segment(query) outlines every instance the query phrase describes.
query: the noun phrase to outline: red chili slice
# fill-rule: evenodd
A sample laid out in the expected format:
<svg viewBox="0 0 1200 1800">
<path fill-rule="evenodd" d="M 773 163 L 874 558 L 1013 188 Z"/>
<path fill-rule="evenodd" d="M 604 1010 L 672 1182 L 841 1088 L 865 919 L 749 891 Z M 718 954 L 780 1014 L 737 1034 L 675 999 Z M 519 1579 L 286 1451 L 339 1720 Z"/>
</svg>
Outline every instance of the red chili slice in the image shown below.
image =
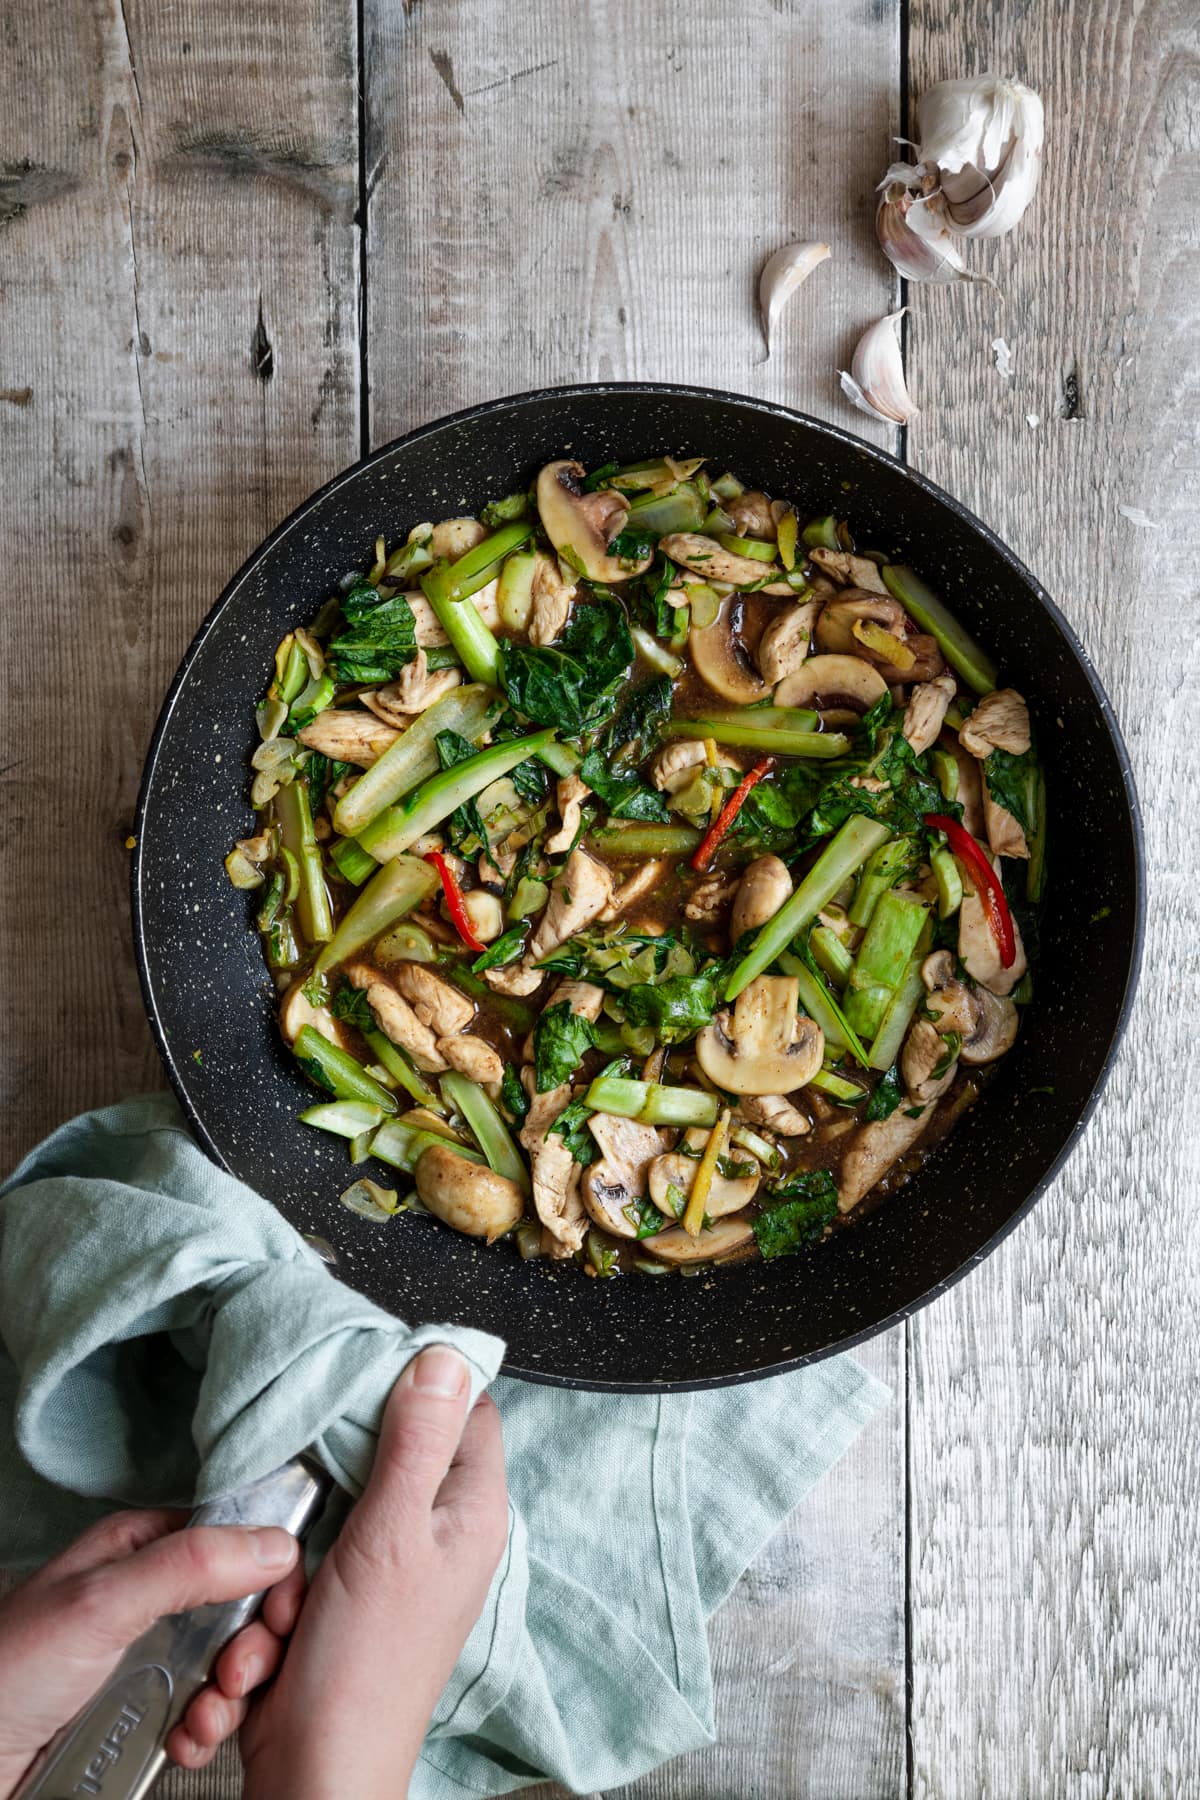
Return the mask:
<svg viewBox="0 0 1200 1800">
<path fill-rule="evenodd" d="M 691 858 L 691 867 L 698 872 L 703 872 L 709 867 L 716 850 L 735 820 L 749 792 L 774 766 L 772 758 L 767 757 L 748 771 L 723 807 L 717 818 Z"/>
<path fill-rule="evenodd" d="M 931 813 L 923 817 L 926 827 L 944 832 L 951 852 L 966 865 L 976 886 L 999 950 L 1002 967 L 1011 968 L 1017 952 L 1013 921 L 1002 886 L 987 857 L 971 835 L 962 825 L 950 817 Z"/>
<path fill-rule="evenodd" d="M 424 859 L 434 867 L 440 878 L 452 923 L 466 945 L 475 952 L 482 953 L 487 947 L 476 935 L 464 902 L 464 897 L 452 870 L 442 852 L 432 851 L 425 854 Z"/>
</svg>

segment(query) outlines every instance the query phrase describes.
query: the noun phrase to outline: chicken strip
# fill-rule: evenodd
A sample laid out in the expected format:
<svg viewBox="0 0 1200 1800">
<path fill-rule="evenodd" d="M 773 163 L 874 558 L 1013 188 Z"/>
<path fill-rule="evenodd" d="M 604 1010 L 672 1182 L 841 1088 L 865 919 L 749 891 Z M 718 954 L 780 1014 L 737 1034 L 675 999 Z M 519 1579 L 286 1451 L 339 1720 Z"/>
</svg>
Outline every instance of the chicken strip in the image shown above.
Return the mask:
<svg viewBox="0 0 1200 1800">
<path fill-rule="evenodd" d="M 437 1049 L 452 1069 L 460 1072 L 481 1086 L 497 1085 L 502 1079 L 505 1066 L 498 1052 L 482 1038 L 468 1034 L 455 1036 L 445 1036 L 437 1039 Z"/>
<path fill-rule="evenodd" d="M 534 1068 L 526 1065 L 521 1076 L 530 1098 L 530 1109 L 518 1137 L 531 1160 L 532 1194 L 535 1212 L 557 1247 L 555 1254 L 570 1254 L 581 1248 L 588 1223 L 580 1192 L 582 1168 L 573 1158 L 562 1136 L 548 1131 L 572 1098 L 570 1084 L 564 1083 L 547 1093 L 537 1094 Z"/>
<path fill-rule="evenodd" d="M 530 946 L 526 962 L 536 964 L 597 918 L 612 898 L 614 883 L 611 871 L 581 848 L 576 848 L 552 883 L 548 902 Z"/>
<path fill-rule="evenodd" d="M 898 1108 L 886 1119 L 865 1124 L 857 1129 L 844 1158 L 838 1183 L 838 1202 L 840 1211 L 846 1213 L 852 1210 L 864 1197 L 918 1141 L 931 1119 L 933 1108 L 927 1105 L 920 1108 Z"/>
<path fill-rule="evenodd" d="M 461 1034 L 474 1019 L 474 1003 L 457 989 L 435 974 L 427 966 L 414 962 L 405 962 L 397 965 L 390 975 L 396 988 L 411 1005 L 419 1020 L 440 1037 Z"/>
<path fill-rule="evenodd" d="M 408 1054 L 418 1069 L 430 1073 L 444 1072 L 448 1065 L 440 1052 L 434 1034 L 387 978 L 367 962 L 353 961 L 344 966 L 343 973 L 352 986 L 365 992 L 368 1003 L 383 1033 Z"/>
</svg>

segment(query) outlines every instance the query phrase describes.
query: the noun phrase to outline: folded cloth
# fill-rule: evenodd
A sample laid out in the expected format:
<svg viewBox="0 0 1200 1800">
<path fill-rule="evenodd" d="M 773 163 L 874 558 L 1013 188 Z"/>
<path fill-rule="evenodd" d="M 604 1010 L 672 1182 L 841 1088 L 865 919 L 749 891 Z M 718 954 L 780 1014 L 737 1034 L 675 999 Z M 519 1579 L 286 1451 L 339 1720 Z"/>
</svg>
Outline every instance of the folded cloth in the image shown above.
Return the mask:
<svg viewBox="0 0 1200 1800">
<path fill-rule="evenodd" d="M 503 1417 L 511 1500 L 509 1542 L 483 1612 L 436 1712 L 411 1789 L 413 1800 L 500 1794 L 546 1778 L 583 1792 L 617 1786 L 714 1736 L 705 1621 L 791 1507 L 845 1449 L 887 1393 L 845 1356 L 768 1381 L 692 1395 L 609 1396 L 496 1379 L 504 1347 L 495 1337 L 459 1326 L 402 1323 L 342 1285 L 274 1207 L 203 1157 L 169 1097 L 156 1094 L 71 1121 L 33 1152 L 0 1190 L 0 1564 L 37 1563 L 115 1504 L 190 1504 L 257 1478 L 308 1447 L 350 1496 L 366 1482 L 383 1402 L 407 1361 L 430 1342 L 451 1342 L 470 1362 L 475 1392 L 490 1384 Z"/>
</svg>

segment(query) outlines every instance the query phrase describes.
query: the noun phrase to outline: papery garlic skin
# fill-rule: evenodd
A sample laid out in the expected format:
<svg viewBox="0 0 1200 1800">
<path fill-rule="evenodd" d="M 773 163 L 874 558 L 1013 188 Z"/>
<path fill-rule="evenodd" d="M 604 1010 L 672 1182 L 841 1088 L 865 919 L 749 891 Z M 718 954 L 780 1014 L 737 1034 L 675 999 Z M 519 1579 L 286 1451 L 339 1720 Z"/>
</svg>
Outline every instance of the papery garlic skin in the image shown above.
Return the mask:
<svg viewBox="0 0 1200 1800">
<path fill-rule="evenodd" d="M 907 392 L 898 332 L 899 323 L 906 308 L 886 316 L 867 329 L 860 338 L 852 359 L 850 372 L 839 371 L 842 389 L 851 402 L 862 411 L 884 423 L 906 425 L 919 411 Z"/>
<path fill-rule="evenodd" d="M 976 78 L 938 83 L 923 95 L 917 109 L 918 161 L 936 168 L 948 231 L 963 238 L 1003 236 L 1018 223 L 1037 191 L 1044 141 L 1044 108 L 1038 95 L 1024 84 L 987 74 Z"/>
<path fill-rule="evenodd" d="M 764 266 L 759 283 L 759 301 L 762 326 L 768 359 L 771 352 L 771 342 L 774 326 L 792 295 L 820 263 L 829 258 L 832 252 L 827 244 L 813 242 L 797 242 L 786 246 L 774 254 Z"/>
<path fill-rule="evenodd" d="M 876 211 L 876 234 L 882 249 L 902 276 L 907 279 L 937 283 L 969 279 L 961 255 L 940 214 L 921 196 L 911 194 L 900 182 L 888 182 L 883 191 Z"/>
</svg>

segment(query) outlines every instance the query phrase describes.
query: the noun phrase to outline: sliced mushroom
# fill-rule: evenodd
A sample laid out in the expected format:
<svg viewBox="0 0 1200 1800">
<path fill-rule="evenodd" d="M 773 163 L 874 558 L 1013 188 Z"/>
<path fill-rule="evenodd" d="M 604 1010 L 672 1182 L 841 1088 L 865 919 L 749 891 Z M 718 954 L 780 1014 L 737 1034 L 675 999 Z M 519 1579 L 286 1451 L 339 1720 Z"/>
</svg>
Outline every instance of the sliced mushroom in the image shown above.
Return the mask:
<svg viewBox="0 0 1200 1800">
<path fill-rule="evenodd" d="M 900 1073 L 909 1099 L 916 1104 L 926 1104 L 936 1099 L 950 1087 L 956 1073 L 958 1059 L 951 1047 L 932 1022 L 918 1017 L 909 1029 L 901 1052 Z"/>
<path fill-rule="evenodd" d="M 282 1034 L 289 1045 L 293 1044 L 303 1026 L 309 1026 L 330 1042 L 345 1048 L 345 1034 L 339 1022 L 324 1007 L 314 1007 L 303 991 L 308 978 L 306 974 L 294 981 L 282 1000 L 279 1013 L 279 1023 Z"/>
<path fill-rule="evenodd" d="M 783 573 L 776 564 L 740 556 L 727 550 L 713 538 L 697 533 L 682 532 L 664 535 L 659 544 L 662 553 L 676 563 L 711 582 L 727 583 L 734 587 L 752 587 Z"/>
<path fill-rule="evenodd" d="M 651 556 L 626 562 L 609 555 L 609 545 L 620 534 L 628 517 L 629 501 L 616 489 L 603 489 L 584 494 L 581 484 L 586 472 L 582 464 L 572 460 L 559 460 L 544 466 L 538 477 L 536 491 L 537 508 L 544 530 L 557 551 L 569 565 L 594 582 L 609 584 L 621 582 L 641 573 L 649 566 Z"/>
<path fill-rule="evenodd" d="M 756 651 L 756 659 L 764 681 L 773 687 L 801 667 L 809 653 L 820 606 L 819 602 L 811 601 L 781 609 L 764 629 Z"/>
<path fill-rule="evenodd" d="M 567 623 L 578 589 L 575 581 L 564 578 L 557 558 L 538 551 L 535 556 L 531 590 L 532 614 L 528 630 L 529 639 L 532 644 L 542 646 L 552 643 L 560 636 Z"/>
<path fill-rule="evenodd" d="M 1000 689 L 989 693 L 980 700 L 959 731 L 959 743 L 972 755 L 981 759 L 986 758 L 995 747 L 1015 754 L 1021 754 L 1030 749 L 1031 739 L 1028 709 L 1022 696 L 1013 689 Z"/>
<path fill-rule="evenodd" d="M 974 1030 L 975 1018 L 971 988 L 957 977 L 954 955 L 948 950 L 939 950 L 927 956 L 921 966 L 921 976 L 929 996 L 925 1010 L 935 1015 L 934 1021 L 940 1033 L 954 1032 L 964 1039 Z"/>
<path fill-rule="evenodd" d="M 731 596 L 725 596 L 711 625 L 701 627 L 693 626 L 689 632 L 689 650 L 694 668 L 708 687 L 718 695 L 736 705 L 748 705 L 767 697 L 772 689 L 738 656 L 733 627 L 737 600 Z"/>
<path fill-rule="evenodd" d="M 697 774 L 707 764 L 707 754 L 704 742 L 692 739 L 681 739 L 667 743 L 656 754 L 650 766 L 650 774 L 656 788 L 669 794 L 679 794 L 690 787 Z M 716 766 L 738 770 L 740 776 L 742 766 L 718 745 L 716 753 Z"/>
<path fill-rule="evenodd" d="M 582 1180 L 582 1194 L 585 1207 L 596 1224 L 617 1237 L 636 1238 L 638 1224 L 626 1215 L 626 1210 L 646 1194 L 649 1165 L 662 1151 L 662 1137 L 655 1128 L 599 1111 L 588 1119 L 588 1129 L 602 1152 L 601 1159 L 585 1170 Z"/>
<path fill-rule="evenodd" d="M 965 1064 L 978 1065 L 997 1060 L 1011 1048 L 1017 1036 L 1019 1021 L 1018 1011 L 1011 999 L 994 994 L 987 988 L 969 985 L 957 978 L 953 955 L 948 951 L 939 951 L 926 958 L 921 971 L 929 995 L 926 1010 L 936 1014 L 935 1026 L 940 1033 L 955 1032 L 961 1038 L 960 1058 Z"/>
<path fill-rule="evenodd" d="M 765 855 L 748 864 L 739 881 L 730 920 L 730 938 L 735 945 L 745 932 L 758 929 L 775 915 L 793 892 L 793 882 L 786 865 L 776 855 Z"/>
<path fill-rule="evenodd" d="M 722 1258 L 750 1245 L 754 1238 L 753 1223 L 747 1216 L 735 1214 L 718 1220 L 694 1237 L 677 1226 L 643 1240 L 640 1249 L 643 1254 L 671 1266 L 696 1265 Z"/>
<path fill-rule="evenodd" d="M 408 1054 L 418 1069 L 430 1073 L 443 1073 L 448 1065 L 438 1049 L 435 1034 L 390 982 L 370 964 L 359 960 L 344 965 L 343 972 L 351 985 L 363 991 L 380 1028 L 386 1036 Z"/>
<path fill-rule="evenodd" d="M 583 800 L 592 792 L 576 773 L 557 780 L 557 802 L 561 823 L 559 829 L 545 841 L 544 848 L 547 855 L 553 856 L 565 853 L 575 841 L 578 834 Z"/>
<path fill-rule="evenodd" d="M 363 768 L 370 767 L 399 736 L 398 726 L 365 712 L 330 708 L 320 713 L 298 733 L 300 744 L 332 759 L 348 762 Z"/>
<path fill-rule="evenodd" d="M 919 755 L 932 746 L 941 731 L 949 707 L 955 695 L 957 685 L 951 675 L 940 675 L 931 681 L 917 684 L 912 690 L 906 705 L 902 733 L 915 754 Z"/>
<path fill-rule="evenodd" d="M 435 558 L 455 561 L 486 538 L 488 529 L 475 517 L 456 517 L 439 522 L 433 527 L 429 548 Z"/>
<path fill-rule="evenodd" d="M 962 878 L 964 893 L 959 915 L 958 953 L 961 963 L 973 980 L 997 996 L 1009 995 L 1027 971 L 1027 960 L 1019 928 L 1014 918 L 1015 956 L 1011 967 L 1005 968 L 1001 961 L 999 948 L 986 912 L 968 872 L 963 869 Z"/>
<path fill-rule="evenodd" d="M 823 653 L 855 655 L 875 666 L 889 686 L 932 680 L 944 667 L 940 650 L 933 636 L 907 633 L 908 617 L 897 601 L 853 588 L 824 608 L 815 631 L 818 646 Z M 863 631 L 869 625 L 876 626 L 895 642 L 896 649 L 865 643 L 856 626 Z"/>
<path fill-rule="evenodd" d="M 971 1034 L 963 1038 L 960 1054 L 962 1062 L 971 1065 L 978 1065 L 997 1060 L 1008 1052 L 1017 1038 L 1019 1023 L 1018 1009 L 1010 998 L 1000 996 L 983 987 L 973 989 L 972 998 L 976 1005 L 975 1027 Z"/>
<path fill-rule="evenodd" d="M 474 1003 L 460 991 L 419 963 L 399 963 L 390 973 L 395 987 L 411 1005 L 418 1018 L 439 1036 L 455 1035 L 465 1030 L 474 1018 Z"/>
<path fill-rule="evenodd" d="M 747 491 L 723 506 L 725 511 L 732 522 L 734 531 L 743 538 L 756 538 L 774 542 L 777 534 L 777 525 L 772 503 L 766 494 L 760 491 Z"/>
<path fill-rule="evenodd" d="M 736 1000 L 732 1014 L 724 1010 L 697 1036 L 695 1047 L 696 1061 L 717 1088 L 735 1094 L 787 1094 L 807 1084 L 822 1065 L 825 1035 L 815 1021 L 798 1012 L 798 984 L 795 977 L 763 976 L 749 983 Z"/>
<path fill-rule="evenodd" d="M 414 1171 L 417 1194 L 425 1206 L 446 1224 L 467 1235 L 485 1238 L 489 1243 L 511 1230 L 524 1215 L 524 1195 L 516 1182 L 462 1156 L 448 1146 L 430 1145 L 418 1157 Z"/>
<path fill-rule="evenodd" d="M 887 690 L 887 684 L 880 673 L 867 662 L 854 655 L 825 655 L 810 656 L 798 670 L 784 679 L 775 690 L 775 703 L 782 707 L 812 708 L 822 712 L 848 710 L 855 715 L 866 712 Z"/>
<path fill-rule="evenodd" d="M 668 1196 L 668 1188 L 673 1187 L 686 1198 L 690 1193 L 700 1164 L 696 1154 L 689 1156 L 680 1149 L 657 1157 L 649 1164 L 648 1183 L 650 1196 L 657 1208 L 671 1221 L 678 1216 Z M 704 1210 L 713 1220 L 739 1210 L 753 1201 L 760 1179 L 758 1165 L 751 1156 L 744 1159 L 754 1172 L 745 1177 L 728 1177 L 715 1172 Z M 685 1133 L 683 1143 L 688 1149 L 702 1154 L 710 1136 L 709 1131 L 692 1128 Z"/>
<path fill-rule="evenodd" d="M 859 654 L 863 648 L 853 634 L 853 624 L 866 619 L 877 624 L 898 637 L 903 634 L 907 617 L 901 604 L 893 597 L 851 588 L 843 591 L 823 609 L 816 632 L 817 646 L 822 653 L 853 655 Z"/>
<path fill-rule="evenodd" d="M 825 548 L 815 548 L 809 552 L 809 561 L 841 586 L 887 596 L 888 591 L 880 573 L 879 566 L 870 559 L 844 551 L 832 551 Z"/>
<path fill-rule="evenodd" d="M 838 1201 L 840 1212 L 850 1212 L 921 1137 L 933 1114 L 932 1107 L 908 1108 L 900 1106 L 886 1119 L 865 1124 L 856 1128 L 847 1148 L 838 1180 Z"/>
<path fill-rule="evenodd" d="M 778 1095 L 744 1096 L 740 1099 L 734 1117 L 752 1125 L 763 1126 L 784 1137 L 808 1135 L 812 1127 L 811 1120 L 793 1104 Z"/>
</svg>

